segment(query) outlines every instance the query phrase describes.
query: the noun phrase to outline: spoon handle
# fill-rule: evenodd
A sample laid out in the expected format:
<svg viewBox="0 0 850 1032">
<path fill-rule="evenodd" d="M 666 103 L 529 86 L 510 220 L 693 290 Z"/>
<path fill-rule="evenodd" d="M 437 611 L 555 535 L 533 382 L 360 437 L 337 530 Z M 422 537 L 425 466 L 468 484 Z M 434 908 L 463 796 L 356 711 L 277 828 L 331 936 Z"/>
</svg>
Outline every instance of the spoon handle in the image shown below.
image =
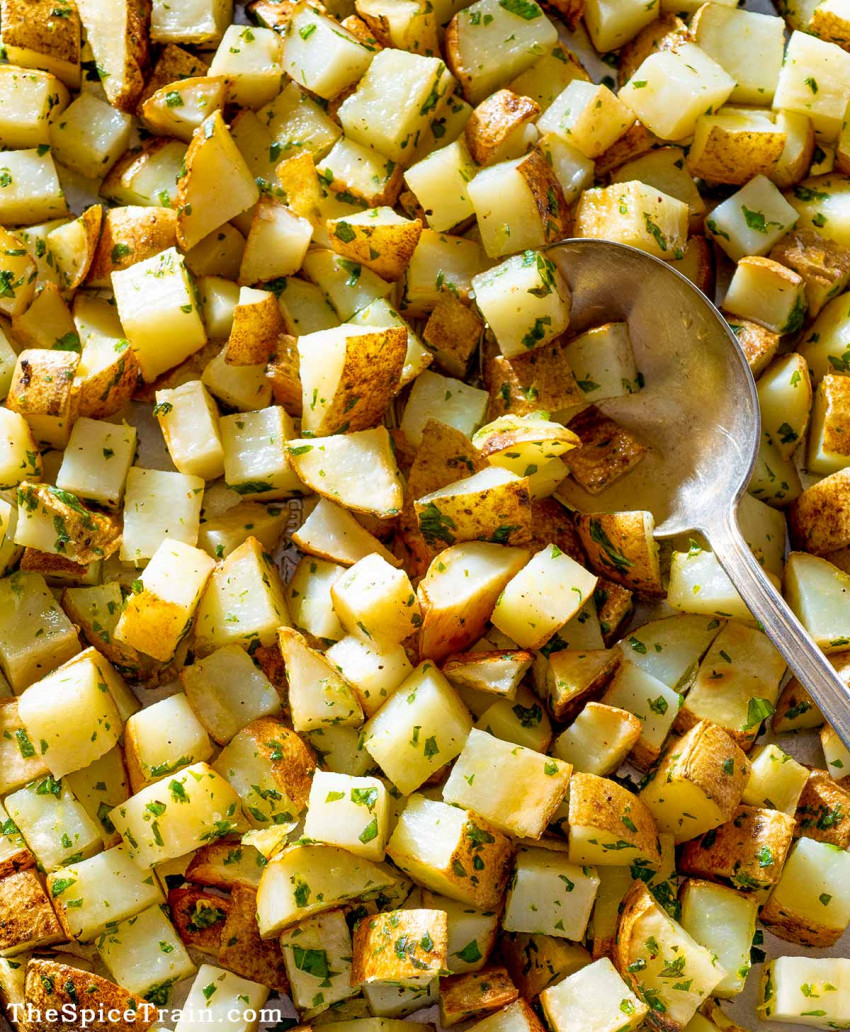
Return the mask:
<svg viewBox="0 0 850 1032">
<path fill-rule="evenodd" d="M 743 537 L 733 510 L 716 518 L 704 532 L 715 554 L 744 601 L 805 689 L 810 693 L 826 719 L 844 743 L 850 749 L 850 688 L 840 678 L 825 655 L 810 636 L 781 595 L 771 583 Z"/>
</svg>

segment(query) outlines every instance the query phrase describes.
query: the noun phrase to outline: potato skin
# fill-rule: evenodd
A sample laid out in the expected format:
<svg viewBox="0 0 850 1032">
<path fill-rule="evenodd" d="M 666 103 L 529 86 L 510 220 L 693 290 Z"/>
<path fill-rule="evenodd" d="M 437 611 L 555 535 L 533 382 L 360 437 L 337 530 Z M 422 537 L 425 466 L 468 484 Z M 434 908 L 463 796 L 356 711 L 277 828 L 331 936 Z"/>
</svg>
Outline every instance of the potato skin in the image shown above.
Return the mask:
<svg viewBox="0 0 850 1032">
<path fill-rule="evenodd" d="M 37 1026 L 39 1032 L 58 1032 L 69 1027 L 67 1019 L 62 1016 L 64 1008 L 88 1010 L 94 1014 L 87 1026 L 95 1032 L 143 1032 L 155 1022 L 158 1016 L 157 1007 L 102 977 L 81 969 L 46 959 L 32 958 L 26 967 L 25 1000 L 42 1016 Z M 134 1019 L 129 1021 L 122 1016 L 128 1011 L 134 1012 Z M 116 1010 L 120 1012 L 116 1020 L 108 1019 L 108 1014 L 114 1014 Z M 57 1015 L 52 1021 L 47 1018 L 48 1012 Z"/>
<path fill-rule="evenodd" d="M 754 376 L 758 377 L 764 370 L 776 354 L 779 344 L 779 335 L 753 322 L 741 318 L 730 313 L 723 313 L 733 331 L 743 352 L 749 367 Z"/>
<path fill-rule="evenodd" d="M 239 883 L 257 885 L 263 868 L 257 864 L 255 881 L 249 883 L 236 876 L 244 870 L 232 860 L 234 852 L 238 853 L 244 850 L 239 837 L 229 836 L 203 846 L 195 852 L 184 874 L 187 881 L 200 885 L 230 891 Z"/>
<path fill-rule="evenodd" d="M 100 239 L 85 281 L 88 287 L 111 287 L 111 271 L 123 269 L 176 245 L 176 213 L 172 208 L 127 206 L 104 210 Z"/>
<path fill-rule="evenodd" d="M 353 955 L 351 973 L 351 985 L 375 982 L 401 982 L 424 983 L 447 967 L 448 918 L 444 911 L 419 909 L 383 912 L 363 919 L 354 931 L 352 943 Z"/>
<path fill-rule="evenodd" d="M 850 544 L 850 467 L 831 474 L 809 487 L 789 507 L 789 530 L 792 548 L 802 550 L 820 556 L 845 548 Z"/>
<path fill-rule="evenodd" d="M 441 1024 L 446 1027 L 474 1018 L 512 1003 L 518 998 L 518 991 L 505 967 L 501 965 L 490 965 L 478 971 L 462 973 L 440 979 L 440 1012 Z"/>
<path fill-rule="evenodd" d="M 227 916 L 221 932 L 221 943 L 218 955 L 218 964 L 249 980 L 261 983 L 283 993 L 289 993 L 289 984 L 284 964 L 282 951 L 278 939 L 260 940 L 256 914 L 256 888 L 238 882 L 233 885 Z"/>
<path fill-rule="evenodd" d="M 665 13 L 648 25 L 622 47 L 619 52 L 618 69 L 621 84 L 629 80 L 645 59 L 653 53 L 674 49 L 679 44 L 689 42 L 691 38 L 686 24 L 674 13 Z"/>
<path fill-rule="evenodd" d="M 582 445 L 569 453 L 569 466 L 574 478 L 585 490 L 594 495 L 600 493 L 631 470 L 645 455 L 646 447 L 626 429 L 591 405 L 571 420 L 568 426 L 582 441 Z"/>
<path fill-rule="evenodd" d="M 759 919 L 769 930 L 772 934 L 785 941 L 809 947 L 826 948 L 833 946 L 842 937 L 843 929 L 831 929 L 812 925 L 808 920 L 802 919 L 792 911 L 788 910 L 775 900 L 775 896 L 771 895 L 760 912 Z"/>
<path fill-rule="evenodd" d="M 485 165 L 513 131 L 525 123 L 534 120 L 540 113 L 540 106 L 529 97 L 519 96 L 508 89 L 502 89 L 493 94 L 475 108 L 465 126 L 465 135 L 467 146 L 474 161 L 479 165 Z"/>
<path fill-rule="evenodd" d="M 654 524 L 651 514 L 637 511 L 587 514 L 576 513 L 574 517 L 576 529 L 586 552 L 590 569 L 641 595 L 652 597 L 664 597 L 665 593 L 660 568 L 658 547 L 651 536 Z"/>
<path fill-rule="evenodd" d="M 611 832 L 619 839 L 633 844 L 637 848 L 628 852 L 629 859 L 639 856 L 655 867 L 661 864 L 661 845 L 654 817 L 646 805 L 629 791 L 610 779 L 587 773 L 573 773 L 568 793 L 570 826 L 585 826 Z M 631 826 L 624 824 L 625 819 L 629 820 Z"/>
<path fill-rule="evenodd" d="M 796 837 L 803 836 L 834 845 L 843 850 L 850 848 L 850 791 L 833 780 L 827 771 L 812 769 L 799 799 L 796 814 Z"/>
<path fill-rule="evenodd" d="M 779 880 L 781 870 L 793 841 L 794 819 L 779 811 L 741 805 L 731 820 L 698 838 L 685 843 L 680 856 L 679 871 L 690 876 L 728 879 L 738 889 L 746 891 L 772 886 Z M 772 863 L 764 862 L 769 853 Z"/>
<path fill-rule="evenodd" d="M 171 889 L 168 894 L 168 903 L 173 923 L 180 937 L 186 945 L 206 954 L 217 957 L 220 947 L 223 928 L 231 906 L 230 900 L 193 886 L 184 886 L 179 888 Z"/>
<path fill-rule="evenodd" d="M 66 937 L 38 873 L 32 866 L 9 874 L 0 881 L 0 953 L 15 953 L 37 946 L 42 946 L 63 941 Z"/>
<path fill-rule="evenodd" d="M 257 753 L 271 764 L 272 776 L 275 782 L 287 795 L 300 812 L 306 808 L 314 771 L 317 767 L 317 758 L 315 752 L 297 733 L 286 726 L 282 720 L 265 715 L 252 721 L 241 730 L 253 739 Z"/>
</svg>

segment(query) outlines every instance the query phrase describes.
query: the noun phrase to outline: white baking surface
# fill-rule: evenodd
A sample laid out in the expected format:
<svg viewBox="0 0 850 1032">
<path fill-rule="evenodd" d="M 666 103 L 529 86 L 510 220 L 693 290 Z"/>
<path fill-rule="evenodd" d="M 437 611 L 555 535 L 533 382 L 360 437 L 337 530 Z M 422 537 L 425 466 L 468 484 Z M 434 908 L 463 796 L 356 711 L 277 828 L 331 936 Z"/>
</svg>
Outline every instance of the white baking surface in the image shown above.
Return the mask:
<svg viewBox="0 0 850 1032">
<path fill-rule="evenodd" d="M 139 463 L 150 468 L 174 469 L 167 452 L 157 423 L 151 414 L 151 406 L 133 403 L 123 415 L 138 428 L 140 448 Z M 752 970 L 743 993 L 733 1001 L 725 1001 L 722 1006 L 726 1013 L 741 1026 L 754 1032 L 799 1032 L 800 1025 L 758 1021 L 755 1010 L 762 967 L 758 964 Z M 823 756 L 816 731 L 778 736 L 768 733 L 759 738 L 759 745 L 773 740 L 802 763 L 824 767 Z M 768 960 L 784 955 L 831 956 L 850 957 L 850 931 L 831 949 L 804 949 L 776 938 L 765 929 L 763 949 Z M 577 33 L 563 32 L 564 40 L 584 62 L 596 80 L 613 73 L 612 69 L 598 59 L 581 26 Z M 77 213 L 94 200 L 90 185 L 63 171 L 61 178 L 73 211 Z M 276 1014 L 264 1027 L 265 1032 L 270 1032 L 277 1020 L 298 1017 L 289 999 L 272 994 L 265 1009 Z M 275 554 L 285 579 L 289 576 L 299 554 L 285 539 Z M 673 613 L 664 602 L 652 606 L 640 605 L 630 626 L 637 626 L 654 617 Z M 182 689 L 176 682 L 152 691 L 137 691 L 141 701 L 148 704 Z M 88 959 L 96 971 L 108 976 L 99 963 L 94 949 L 73 944 L 60 949 Z M 294 499 L 288 503 L 292 514 L 288 527 L 289 533 L 300 524 L 304 507 L 311 504 L 309 500 Z M 181 1006 L 191 983 L 188 979 L 176 988 L 166 1011 L 171 1012 Z M 417 1012 L 406 1019 L 415 1022 L 433 1022 L 439 1027 L 437 1008 L 431 1007 Z M 747 0 L 746 9 L 771 14 L 777 13 L 769 0 Z M 191 950 L 196 963 L 209 963 L 211 959 Z M 0 1015 L 0 1032 L 9 1032 L 9 1026 Z M 237 21 L 246 21 L 240 4 L 237 14 Z M 463 1032 L 469 1024 L 452 1027 Z"/>
</svg>

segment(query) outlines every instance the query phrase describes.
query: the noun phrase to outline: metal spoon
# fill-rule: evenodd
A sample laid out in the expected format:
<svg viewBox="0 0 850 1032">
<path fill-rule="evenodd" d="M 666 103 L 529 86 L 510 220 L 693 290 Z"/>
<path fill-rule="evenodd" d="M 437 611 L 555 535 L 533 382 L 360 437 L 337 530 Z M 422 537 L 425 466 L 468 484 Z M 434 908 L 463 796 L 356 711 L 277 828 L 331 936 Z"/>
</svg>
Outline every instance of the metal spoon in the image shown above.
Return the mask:
<svg viewBox="0 0 850 1032">
<path fill-rule="evenodd" d="M 637 467 L 598 496 L 587 494 L 572 481 L 566 489 L 567 500 L 583 512 L 646 509 L 656 517 L 656 538 L 667 538 L 690 531 L 701 531 L 749 609 L 845 744 L 850 748 L 850 691 L 767 577 L 741 534 L 736 515 L 737 503 L 746 490 L 753 471 L 761 436 L 760 415 L 755 383 L 733 332 L 702 292 L 667 263 L 631 247 L 598 239 L 575 239 L 555 244 L 546 252 L 562 272 L 573 293 L 570 329 L 578 332 L 609 321 L 626 320 L 646 387 L 637 394 L 604 402 L 605 413 L 634 431 L 650 449 Z"/>
</svg>

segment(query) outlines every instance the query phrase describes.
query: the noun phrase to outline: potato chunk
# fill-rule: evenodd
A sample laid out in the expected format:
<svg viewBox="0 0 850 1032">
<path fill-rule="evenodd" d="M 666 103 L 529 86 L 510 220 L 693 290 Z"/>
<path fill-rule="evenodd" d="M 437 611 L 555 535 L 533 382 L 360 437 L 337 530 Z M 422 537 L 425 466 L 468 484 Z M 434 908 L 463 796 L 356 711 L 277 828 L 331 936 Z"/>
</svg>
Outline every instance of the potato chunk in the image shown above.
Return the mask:
<svg viewBox="0 0 850 1032">
<path fill-rule="evenodd" d="M 447 915 L 441 910 L 407 909 L 386 912 L 363 919 L 356 929 L 353 938 L 353 960 L 351 978 L 353 984 L 390 982 L 404 986 L 423 986 L 447 967 Z"/>
</svg>

